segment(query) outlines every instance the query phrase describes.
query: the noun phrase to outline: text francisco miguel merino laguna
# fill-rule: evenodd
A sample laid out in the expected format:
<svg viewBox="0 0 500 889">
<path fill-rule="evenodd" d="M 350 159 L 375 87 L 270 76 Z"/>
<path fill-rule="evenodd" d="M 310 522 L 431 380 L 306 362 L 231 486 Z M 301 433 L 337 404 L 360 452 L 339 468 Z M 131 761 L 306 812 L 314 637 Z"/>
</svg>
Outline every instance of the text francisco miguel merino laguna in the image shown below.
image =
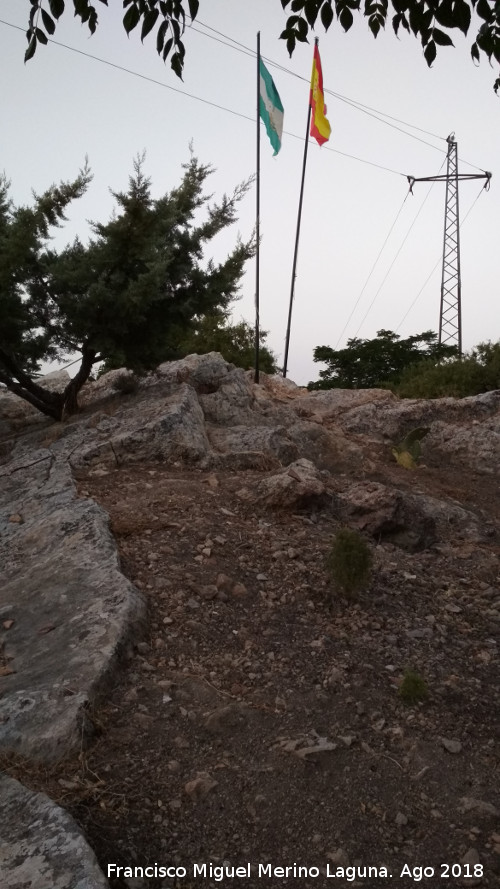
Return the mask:
<svg viewBox="0 0 500 889">
<path fill-rule="evenodd" d="M 327 863 L 325 868 L 311 867 L 296 864 L 285 866 L 278 866 L 260 863 L 255 865 L 248 864 L 236 866 L 226 864 L 220 865 L 209 863 L 198 864 L 194 863 L 189 870 L 189 876 L 218 881 L 234 878 L 272 878 L 282 878 L 293 877 L 297 878 L 342 877 L 351 880 L 361 877 L 380 877 L 384 878 L 390 876 L 386 867 L 340 867 L 331 863 Z M 156 864 L 144 867 L 125 867 L 114 864 L 107 864 L 107 877 L 136 878 L 172 878 L 182 879 L 188 877 L 188 868 L 181 866 L 170 865 L 164 866 Z"/>
</svg>

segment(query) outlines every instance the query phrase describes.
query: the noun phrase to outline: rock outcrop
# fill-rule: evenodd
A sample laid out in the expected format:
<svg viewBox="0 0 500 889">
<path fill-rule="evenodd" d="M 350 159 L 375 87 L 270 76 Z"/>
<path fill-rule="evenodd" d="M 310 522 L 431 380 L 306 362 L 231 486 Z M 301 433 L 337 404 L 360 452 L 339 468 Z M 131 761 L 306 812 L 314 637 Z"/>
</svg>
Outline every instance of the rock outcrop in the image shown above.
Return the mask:
<svg viewBox="0 0 500 889">
<path fill-rule="evenodd" d="M 144 599 L 122 574 L 105 512 L 92 501 L 78 498 L 73 477 L 84 470 L 103 475 L 120 465 L 160 461 L 233 472 L 255 469 L 255 480 L 238 494 L 262 510 L 327 509 L 335 520 L 357 528 L 378 542 L 385 541 L 415 553 L 451 538 L 479 542 L 492 531 L 477 505 L 469 508 L 438 490 L 432 494 L 419 490 L 418 475 L 394 464 L 390 447 L 418 425 L 431 428 L 422 445 L 422 465 L 435 472 L 441 460 L 469 475 L 488 476 L 496 472 L 500 458 L 500 391 L 461 400 L 402 401 L 386 390 L 308 392 L 285 379 L 264 376 L 257 387 L 250 374 L 229 364 L 215 352 L 166 364 L 135 385 L 118 384 L 121 372 L 115 370 L 83 388 L 81 414 L 63 423 L 53 423 L 8 393 L 0 390 L 0 563 L 3 567 L 0 600 L 0 750 L 48 762 L 74 750 L 92 734 L 91 706 L 104 691 L 122 654 L 140 633 L 145 617 Z M 3 866 L 9 886 L 85 887 L 107 885 L 63 814 L 5 777 L 0 779 Z M 60 877 L 65 867 L 53 864 L 76 854 L 83 877 Z M 23 834 L 14 817 L 12 829 L 5 826 L 22 803 L 33 816 Z M 38 861 L 46 883 L 31 881 L 29 855 Z M 48 384 L 58 386 L 66 381 L 60 375 Z M 377 467 L 384 469 L 384 478 L 376 479 Z M 43 810 L 43 837 L 38 836 Z"/>
<path fill-rule="evenodd" d="M 61 808 L 57 806 L 44 794 L 31 792 L 13 779 L 0 774 L 0 801 L 1 809 L 0 830 L 0 871 L 3 889 L 95 889 L 105 889 L 108 885 L 94 855 L 73 819 Z"/>
</svg>

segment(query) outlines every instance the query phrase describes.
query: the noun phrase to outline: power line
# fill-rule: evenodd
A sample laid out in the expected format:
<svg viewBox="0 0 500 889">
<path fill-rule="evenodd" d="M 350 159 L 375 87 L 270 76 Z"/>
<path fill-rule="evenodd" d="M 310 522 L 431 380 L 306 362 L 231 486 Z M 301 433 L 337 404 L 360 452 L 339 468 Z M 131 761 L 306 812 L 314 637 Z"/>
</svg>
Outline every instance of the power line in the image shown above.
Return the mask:
<svg viewBox="0 0 500 889">
<path fill-rule="evenodd" d="M 219 109 L 255 123 L 255 119 L 249 116 L 211 101 L 195 95 L 133 70 L 109 61 L 50 38 L 49 42 L 57 46 L 61 47 L 95 61 L 159 86 Z M 13 24 L 0 19 L 0 23 L 20 31 L 25 31 L 22 27 Z"/>
<path fill-rule="evenodd" d="M 368 315 L 380 293 L 400 254 L 417 220 L 421 213 L 434 186 L 434 183 L 432 183 L 426 195 L 406 233 L 385 275 L 356 331 L 355 336 L 357 336 Z"/>
<path fill-rule="evenodd" d="M 446 138 L 396 117 L 324 87 L 324 92 L 377 120 L 437 151 L 442 152 L 442 149 L 388 122 L 393 121 L 444 142 L 446 142 Z M 214 40 L 245 55 L 255 57 L 255 51 L 226 34 L 196 19 L 197 24 L 217 34 L 219 38 L 207 33 L 192 25 L 191 28 L 202 35 Z M 263 60 L 275 68 L 304 82 L 309 83 L 308 79 L 266 56 L 262 56 Z M 482 168 L 460 157 L 461 162 L 483 172 Z M 224 37 L 225 41 L 220 40 L 219 37 Z M 381 119 L 383 116 L 389 120 Z M 225 42 L 227 39 L 230 43 Z"/>
<path fill-rule="evenodd" d="M 431 136 L 436 139 L 445 141 L 443 137 L 381 111 L 329 89 L 325 87 L 325 93 L 330 95 L 359 111 L 437 151 L 442 151 L 437 147 L 388 121 L 393 121 Z M 254 120 L 248 116 L 210 101 L 181 90 L 129 69 L 49 38 L 52 43 L 117 69 L 184 95 L 248 120 Z M 218 35 L 217 37 L 207 33 L 192 24 L 190 29 L 227 47 L 251 57 L 255 57 L 255 51 L 220 31 L 196 19 L 198 24 Z M 304 82 L 309 82 L 306 78 L 264 56 L 262 58 L 272 66 Z M 1 23 L 24 32 L 25 29 L 0 19 Z M 356 160 L 362 160 L 354 156 L 338 151 L 338 153 Z M 372 164 L 390 172 L 396 172 L 382 165 Z M 460 160 L 477 169 L 482 169 L 462 159 Z M 224 36 L 225 40 L 219 38 Z"/>
<path fill-rule="evenodd" d="M 408 136 L 417 140 L 438 151 L 443 150 L 436 146 L 390 123 L 389 120 L 395 121 L 439 140 L 445 141 L 445 138 L 373 108 L 329 89 L 324 87 L 324 92 L 360 111 L 386 125 L 391 127 Z M 249 56 L 255 56 L 255 52 L 249 47 L 235 40 L 229 36 L 196 19 L 196 23 L 220 36 L 216 37 L 206 33 L 192 25 L 191 28 L 197 32 L 237 51 Z M 301 75 L 265 56 L 262 56 L 263 60 L 275 68 L 304 82 L 309 83 L 308 79 Z M 221 36 L 232 42 L 230 43 L 220 40 Z M 389 119 L 384 121 L 379 115 Z"/>
<path fill-rule="evenodd" d="M 164 88 L 231 114 L 255 124 L 255 118 L 216 103 L 170 85 L 125 67 L 101 58 L 58 41 L 49 38 L 50 43 L 90 59 Z M 323 149 L 394 174 L 400 176 L 406 176 L 406 174 L 388 167 L 328 146 L 323 146 Z M 24 32 L 23 28 L 0 19 L 0 23 Z M 303 141 L 303 137 L 288 131 L 283 132 L 288 136 Z"/>
<path fill-rule="evenodd" d="M 398 220 L 410 192 L 408 191 L 397 213 L 395 218 L 383 243 L 372 266 L 363 286 L 347 320 L 342 331 L 339 336 L 334 349 L 337 350 L 339 344 L 349 324 L 358 305 L 369 282 L 392 232 Z"/>
<path fill-rule="evenodd" d="M 427 285 L 430 279 L 438 267 L 442 262 L 442 256 L 440 256 L 415 297 L 406 312 L 396 330 L 398 332 Z M 460 224 L 459 229 L 461 232 L 462 227 L 479 199 L 484 190 L 484 186 L 482 186 L 480 190 Z"/>
</svg>

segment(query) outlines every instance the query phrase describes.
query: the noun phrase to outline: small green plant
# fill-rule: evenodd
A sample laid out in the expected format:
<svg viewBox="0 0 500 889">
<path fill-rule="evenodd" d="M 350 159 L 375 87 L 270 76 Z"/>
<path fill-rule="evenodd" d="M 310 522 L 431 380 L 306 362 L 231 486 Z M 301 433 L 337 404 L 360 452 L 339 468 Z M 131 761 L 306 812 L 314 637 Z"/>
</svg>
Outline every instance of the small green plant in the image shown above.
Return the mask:
<svg viewBox="0 0 500 889">
<path fill-rule="evenodd" d="M 399 694 L 405 704 L 412 705 L 416 704 L 426 699 L 428 695 L 428 689 L 427 684 L 421 675 L 412 669 L 405 669 L 403 679 L 399 689 Z"/>
<path fill-rule="evenodd" d="M 345 528 L 337 533 L 330 552 L 327 558 L 327 570 L 334 585 L 339 588 L 346 597 L 351 597 L 369 584 L 372 574 L 372 553 L 366 541 L 358 532 Z"/>
<path fill-rule="evenodd" d="M 430 431 L 429 427 L 420 427 L 411 431 L 400 444 L 396 445 L 392 448 L 392 452 L 398 464 L 408 469 L 412 469 L 416 468 L 417 463 L 421 455 L 421 441 Z"/>
</svg>

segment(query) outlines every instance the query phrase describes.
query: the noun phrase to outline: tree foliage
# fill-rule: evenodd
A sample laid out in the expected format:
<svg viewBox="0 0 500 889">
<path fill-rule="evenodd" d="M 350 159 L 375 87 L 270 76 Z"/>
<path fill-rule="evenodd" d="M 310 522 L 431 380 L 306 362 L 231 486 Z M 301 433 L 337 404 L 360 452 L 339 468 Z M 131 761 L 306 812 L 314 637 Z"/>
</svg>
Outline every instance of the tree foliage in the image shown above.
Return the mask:
<svg viewBox="0 0 500 889">
<path fill-rule="evenodd" d="M 351 338 L 344 349 L 335 350 L 327 346 L 319 346 L 314 348 L 314 362 L 324 362 L 328 365 L 326 369 L 320 372 L 320 378 L 317 382 L 309 383 L 308 389 L 349 388 L 375 388 L 383 384 L 396 384 L 405 370 L 427 359 L 435 361 L 456 354 L 456 349 L 450 346 L 438 345 L 436 333 L 429 331 L 403 339 L 390 330 L 380 330 L 373 340 Z"/>
<path fill-rule="evenodd" d="M 219 309 L 202 317 L 191 332 L 180 344 L 180 350 L 186 355 L 192 353 L 203 354 L 214 351 L 220 353 L 229 362 L 238 367 L 249 369 L 253 368 L 255 363 L 255 332 L 253 327 L 247 322 L 243 320 L 236 324 L 229 324 L 228 315 Z M 275 375 L 278 371 L 276 355 L 266 346 L 267 332 L 260 330 L 259 334 L 259 368 L 262 372 Z"/>
<path fill-rule="evenodd" d="M 428 359 L 404 371 L 393 391 L 402 397 L 418 398 L 465 397 L 500 389 L 500 341 L 496 343 L 481 343 L 461 359 L 450 360 L 440 363 Z"/>
<path fill-rule="evenodd" d="M 63 183 L 36 197 L 33 207 L 13 207 L 8 198 L 8 184 L 4 179 L 0 189 L 0 382 L 43 412 L 57 419 L 77 409 L 77 394 L 96 363 L 107 359 L 111 364 L 142 372 L 180 354 L 180 344 L 203 316 L 216 310 L 226 311 L 236 295 L 246 260 L 254 255 L 254 240 L 239 241 L 224 262 L 204 261 L 204 249 L 218 233 L 235 222 L 238 203 L 246 193 L 251 181 L 239 185 L 231 196 L 224 195 L 219 203 L 209 204 L 203 186 L 212 169 L 191 156 L 179 186 L 158 199 L 152 197 L 150 180 L 143 175 L 143 158 L 136 159 L 127 192 L 113 192 L 117 208 L 108 223 L 91 223 L 92 235 L 86 246 L 78 239 L 58 253 L 50 245 L 50 229 L 64 220 L 64 211 L 70 201 L 81 196 L 89 185 L 91 174 L 86 166 L 74 183 Z M 57 359 L 80 352 L 82 364 L 63 394 L 47 392 L 32 378 L 42 360 Z"/>
<path fill-rule="evenodd" d="M 473 12 L 478 29 L 471 47 L 472 60 L 479 62 L 481 54 L 500 64 L 500 3 L 496 0 L 398 0 L 376 0 L 281 0 L 281 6 L 291 11 L 281 36 L 286 42 L 290 56 L 298 42 L 307 42 L 309 33 L 316 26 L 318 18 L 326 31 L 337 20 L 345 32 L 352 27 L 355 13 L 363 14 L 374 37 L 384 28 L 389 16 L 396 36 L 402 28 L 421 41 L 425 60 L 430 67 L 434 61 L 439 47 L 454 45 L 450 32 L 457 30 L 467 35 L 470 29 Z M 156 50 L 165 62 L 170 55 L 170 64 L 177 76 L 182 77 L 185 54 L 183 39 L 187 16 L 194 20 L 198 14 L 199 0 L 122 0 L 124 10 L 123 27 L 128 35 L 135 29 L 139 29 L 142 42 L 150 32 L 156 32 Z M 28 0 L 30 9 L 27 33 L 28 46 L 25 56 L 26 61 L 33 56 L 39 43 L 47 44 L 48 38 L 55 33 L 56 22 L 64 12 L 67 4 L 62 0 Z M 108 6 L 108 0 L 73 0 L 74 14 L 94 33 L 98 25 L 99 3 Z M 496 91 L 500 86 L 500 77 L 495 82 Z"/>
</svg>

